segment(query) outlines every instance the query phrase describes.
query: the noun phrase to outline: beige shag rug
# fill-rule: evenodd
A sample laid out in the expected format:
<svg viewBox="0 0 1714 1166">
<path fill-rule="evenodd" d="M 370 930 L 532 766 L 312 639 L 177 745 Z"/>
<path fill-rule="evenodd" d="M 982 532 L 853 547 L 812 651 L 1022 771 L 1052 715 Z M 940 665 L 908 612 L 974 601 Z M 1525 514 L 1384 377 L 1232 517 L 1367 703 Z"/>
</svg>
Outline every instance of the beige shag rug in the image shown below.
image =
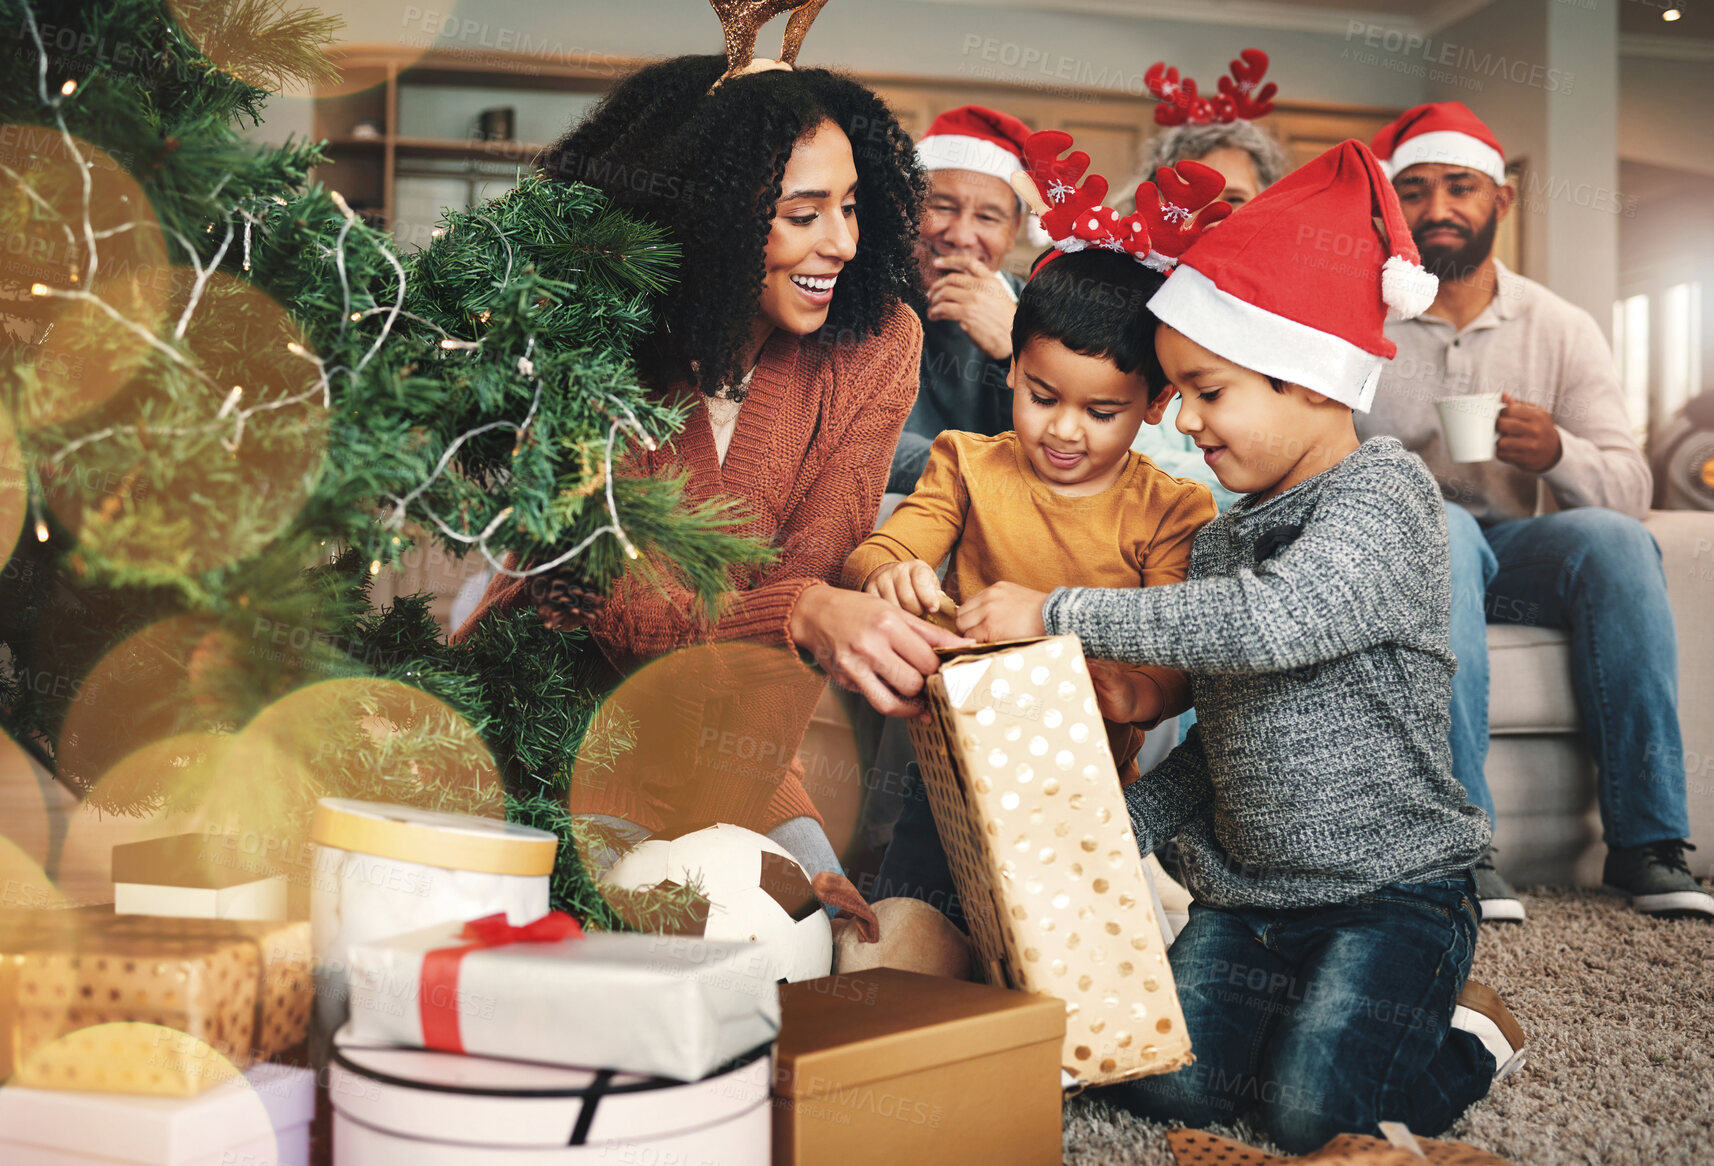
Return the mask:
<svg viewBox="0 0 1714 1166">
<path fill-rule="evenodd" d="M 1530 918 L 1524 924 L 1487 924 L 1482 930 L 1472 975 L 1500 991 L 1527 1034 L 1528 1063 L 1520 1073 L 1498 1085 L 1443 1137 L 1464 1141 L 1526 1166 L 1709 1166 L 1714 1163 L 1714 923 L 1695 920 L 1659 920 L 1637 915 L 1620 898 L 1597 891 L 1535 888 L 1523 895 Z M 1096 1094 L 1071 1100 L 1065 1111 L 1065 1162 L 1070 1166 L 1173 1166 L 1163 1129 L 1103 1103 Z M 1273 1150 L 1255 1129 L 1241 1126 L 1216 1131 Z"/>
</svg>

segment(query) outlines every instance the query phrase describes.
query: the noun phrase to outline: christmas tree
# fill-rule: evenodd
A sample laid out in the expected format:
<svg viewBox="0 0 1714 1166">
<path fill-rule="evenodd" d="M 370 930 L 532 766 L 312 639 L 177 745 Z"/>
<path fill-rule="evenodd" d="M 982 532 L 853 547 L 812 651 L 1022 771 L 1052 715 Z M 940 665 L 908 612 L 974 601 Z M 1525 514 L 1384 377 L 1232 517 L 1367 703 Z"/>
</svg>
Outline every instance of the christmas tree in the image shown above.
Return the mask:
<svg viewBox="0 0 1714 1166">
<path fill-rule="evenodd" d="M 332 21 L 256 0 L 118 0 L 73 6 L 5 0 L 6 53 L 0 61 L 0 222 L 8 241 L 0 267 L 0 306 L 9 342 L 0 364 L 0 542 L 18 541 L 0 582 L 0 715 L 9 733 L 90 804 L 121 814 L 187 813 L 207 829 L 241 825 L 301 837 L 317 796 L 347 796 L 509 816 L 561 833 L 554 902 L 599 926 L 620 923 L 580 869 L 566 796 L 573 764 L 598 770 L 628 747 L 624 718 L 599 715 L 608 674 L 585 633 L 545 631 L 534 611 L 488 621 L 461 645 L 449 645 L 419 597 L 372 611 L 367 586 L 422 530 L 458 554 L 524 565 L 578 594 L 600 595 L 623 570 L 673 572 L 713 608 L 731 564 L 766 559 L 766 550 L 729 532 L 741 517 L 723 504 L 687 506 L 678 482 L 615 473 L 630 445 L 663 442 L 685 418 L 640 388 L 628 350 L 647 330 L 651 296 L 671 281 L 676 250 L 656 229 L 611 211 L 595 189 L 532 177 L 484 207 L 448 214 L 428 248 L 404 257 L 335 192 L 308 184 L 321 148 L 305 141 L 257 148 L 238 135 L 283 83 L 326 81 Z"/>
</svg>

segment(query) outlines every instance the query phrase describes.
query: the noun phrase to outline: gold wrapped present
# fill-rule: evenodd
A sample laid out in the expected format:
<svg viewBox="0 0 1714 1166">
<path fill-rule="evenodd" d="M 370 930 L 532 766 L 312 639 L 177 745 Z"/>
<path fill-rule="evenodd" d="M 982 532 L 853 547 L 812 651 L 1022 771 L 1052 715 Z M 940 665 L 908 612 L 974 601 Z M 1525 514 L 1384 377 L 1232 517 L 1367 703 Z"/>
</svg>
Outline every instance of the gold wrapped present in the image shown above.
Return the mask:
<svg viewBox="0 0 1714 1166">
<path fill-rule="evenodd" d="M 314 997 L 309 922 L 269 923 L 115 915 L 110 906 L 74 910 L 0 912 L 0 1077 L 17 1086 L 189 1096 L 227 1080 L 238 1070 L 291 1048 L 305 1038 Z"/>
<path fill-rule="evenodd" d="M 1058 636 L 941 650 L 942 668 L 927 682 L 932 722 L 910 722 L 910 735 L 985 977 L 991 983 L 1064 999 L 1068 1020 L 1061 1065 L 1085 1084 L 1107 1084 L 1180 1068 L 1192 1061 L 1190 1046 L 1159 926 L 1090 678 L 1076 637 Z"/>
</svg>

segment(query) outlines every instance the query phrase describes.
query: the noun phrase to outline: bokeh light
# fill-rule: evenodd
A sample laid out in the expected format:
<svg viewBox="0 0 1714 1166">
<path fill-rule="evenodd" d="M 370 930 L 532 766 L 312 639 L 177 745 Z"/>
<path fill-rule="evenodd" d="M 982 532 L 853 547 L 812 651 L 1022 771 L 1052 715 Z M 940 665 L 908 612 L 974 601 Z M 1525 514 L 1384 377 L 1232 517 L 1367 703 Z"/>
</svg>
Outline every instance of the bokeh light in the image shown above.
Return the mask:
<svg viewBox="0 0 1714 1166">
<path fill-rule="evenodd" d="M 236 277 L 216 272 L 201 294 L 184 337 L 194 359 L 196 373 L 156 363 L 148 384 L 138 384 L 110 413 L 122 411 L 120 434 L 76 448 L 44 474 L 49 505 L 87 551 L 124 567 L 172 575 L 196 575 L 251 556 L 272 543 L 300 511 L 319 474 L 327 453 L 328 414 L 313 363 L 292 349 L 305 353 L 301 331 L 267 294 Z M 147 416 L 156 436 L 136 433 L 129 422 Z"/>
<path fill-rule="evenodd" d="M 720 821 L 762 830 L 761 814 L 786 778 L 786 769 L 805 746 L 805 790 L 825 819 L 835 853 L 844 853 L 854 833 L 862 784 L 854 754 L 843 758 L 837 749 L 824 749 L 814 720 L 825 679 L 804 666 L 792 653 L 764 645 L 730 642 L 698 645 L 655 659 L 631 675 L 608 697 L 581 744 L 572 777 L 569 805 L 573 813 L 617 813 L 614 794 L 621 790 L 660 825 L 660 834 L 669 837 Z M 816 732 L 805 741 L 806 725 Z"/>
<path fill-rule="evenodd" d="M 9 838 L 0 837 L 0 910 L 23 910 L 58 909 L 68 905 L 68 900 L 52 882 L 40 864 Z"/>
<path fill-rule="evenodd" d="M 155 623 L 118 643 L 85 672 L 69 659 L 51 676 L 52 690 L 68 700 L 63 727 L 58 736 L 57 775 L 74 790 L 91 792 L 121 760 L 145 746 L 178 733 L 185 727 L 186 712 L 198 707 L 191 680 L 193 662 L 224 641 L 212 620 L 186 616 Z M 160 803 L 158 797 L 137 800 L 138 789 L 128 789 L 124 798 L 97 795 L 95 803 L 102 810 L 142 813 Z M 211 682 L 237 688 L 241 678 L 228 674 Z"/>
<path fill-rule="evenodd" d="M 503 817 L 504 801 L 499 770 L 481 737 L 460 714 L 431 695 L 401 682 L 377 678 L 347 678 L 324 681 L 295 690 L 267 707 L 233 739 L 220 764 L 221 778 L 194 797 L 203 830 L 237 832 L 242 840 L 259 839 L 261 851 L 291 866 L 307 860 L 308 827 L 317 798 L 329 796 L 412 805 L 491 818 Z"/>
<path fill-rule="evenodd" d="M 112 855 L 113 847 L 201 830 L 200 820 L 191 813 L 173 812 L 158 806 L 121 812 L 99 783 L 95 792 L 71 810 L 55 873 L 55 886 L 71 905 L 113 902 Z M 146 785 L 157 790 L 169 790 L 177 766 L 193 764 L 187 746 L 203 742 L 170 739 L 148 744 L 116 766 L 114 798 L 120 785 Z"/>
<path fill-rule="evenodd" d="M 241 1076 L 229 1058 L 203 1040 L 164 1025 L 132 1021 L 84 1022 L 88 1016 L 136 1004 L 125 998 L 118 1004 L 73 1002 L 59 1010 L 59 1027 L 77 1026 L 50 1039 L 41 1039 L 50 1029 L 50 1016 L 29 1014 L 20 1018 L 21 1051 L 12 1083 L 25 1087 L 161 1095 L 197 1093 Z M 60 968 L 47 960 L 33 962 L 50 990 L 75 984 L 80 972 L 75 966 Z M 272 1132 L 265 1111 L 252 1091 L 262 1123 L 246 1139 Z M 248 1112 L 242 1120 L 247 1131 L 256 1121 Z M 124 988 L 115 982 L 112 993 L 124 993 Z M 118 966 L 121 960 L 103 961 Z"/>
<path fill-rule="evenodd" d="M 16 424 L 27 430 L 66 422 L 108 401 L 128 384 L 153 352 L 151 340 L 166 319 L 175 278 L 155 211 L 137 183 L 110 154 L 73 138 L 76 153 L 88 164 L 85 170 L 57 130 L 38 126 L 4 126 L 3 131 L 17 153 L 32 160 L 19 174 L 24 186 L 10 176 L 0 177 L 0 282 L 31 293 L 14 310 L 26 315 L 32 336 L 15 350 L 21 378 Z M 97 262 L 91 279 L 91 242 Z"/>
<path fill-rule="evenodd" d="M 35 867 L 45 866 L 48 860 L 52 828 L 48 800 L 51 793 L 58 795 L 60 802 L 54 809 L 60 812 L 71 799 L 11 737 L 0 733 L 0 836 Z M 11 860 L 0 860 L 1 867 Z"/>
<path fill-rule="evenodd" d="M 22 531 L 28 507 L 28 480 L 17 436 L 8 412 L 0 407 L 0 553 L 0 560 L 11 553 Z"/>
</svg>

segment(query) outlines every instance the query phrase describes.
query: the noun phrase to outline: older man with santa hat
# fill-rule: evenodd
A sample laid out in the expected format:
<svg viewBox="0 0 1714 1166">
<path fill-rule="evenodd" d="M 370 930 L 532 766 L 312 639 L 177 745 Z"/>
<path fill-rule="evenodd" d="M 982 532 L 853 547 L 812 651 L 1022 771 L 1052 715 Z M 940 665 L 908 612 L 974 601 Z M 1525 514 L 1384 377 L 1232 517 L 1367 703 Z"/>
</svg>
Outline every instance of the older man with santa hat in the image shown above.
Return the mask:
<svg viewBox="0 0 1714 1166">
<path fill-rule="evenodd" d="M 1447 499 L 1454 576 L 1451 645 L 1459 663 L 1452 694 L 1452 769 L 1474 803 L 1495 815 L 1483 768 L 1488 744 L 1488 665 L 1485 623 L 1518 623 L 1566 629 L 1570 638 L 1572 682 L 1590 750 L 1599 766 L 1598 796 L 1608 853 L 1602 879 L 1641 912 L 1714 917 L 1714 900 L 1691 875 L 1684 857 L 1689 829 L 1676 686 L 1676 637 L 1658 545 L 1641 523 L 1651 500 L 1650 471 L 1635 443 L 1607 342 L 1589 314 L 1503 265 L 1492 255 L 1496 229 L 1516 201 L 1500 144 L 1490 129 L 1461 102 L 1440 102 L 1411 108 L 1375 136 L 1372 149 L 1390 175 L 1424 263 L 1440 280 L 1434 305 L 1418 318 L 1388 323 L 1386 336 L 1398 346 L 1372 412 L 1357 417 L 1360 436 L 1395 435 L 1426 461 Z M 1442 432 L 1435 402 L 1446 397 L 1495 396 L 1502 402 L 1491 460 L 1455 461 Z M 1523 919 L 1525 910 L 1489 854 L 1476 867 L 1483 919 Z M 1540 486 L 1558 509 L 1537 515 Z"/>
<path fill-rule="evenodd" d="M 928 174 L 930 190 L 921 226 L 918 255 L 927 296 L 919 396 L 898 444 L 887 491 L 902 494 L 913 491 L 934 438 L 947 429 L 994 435 L 1012 429 L 1011 393 L 1005 382 L 1011 355 L 1011 328 L 1021 281 L 1000 269 L 1023 223 L 1024 207 L 1010 185 L 1010 174 L 1022 168 L 1021 146 L 1032 130 L 1015 117 L 973 104 L 950 110 L 937 117 L 917 144 L 917 160 Z"/>
</svg>

